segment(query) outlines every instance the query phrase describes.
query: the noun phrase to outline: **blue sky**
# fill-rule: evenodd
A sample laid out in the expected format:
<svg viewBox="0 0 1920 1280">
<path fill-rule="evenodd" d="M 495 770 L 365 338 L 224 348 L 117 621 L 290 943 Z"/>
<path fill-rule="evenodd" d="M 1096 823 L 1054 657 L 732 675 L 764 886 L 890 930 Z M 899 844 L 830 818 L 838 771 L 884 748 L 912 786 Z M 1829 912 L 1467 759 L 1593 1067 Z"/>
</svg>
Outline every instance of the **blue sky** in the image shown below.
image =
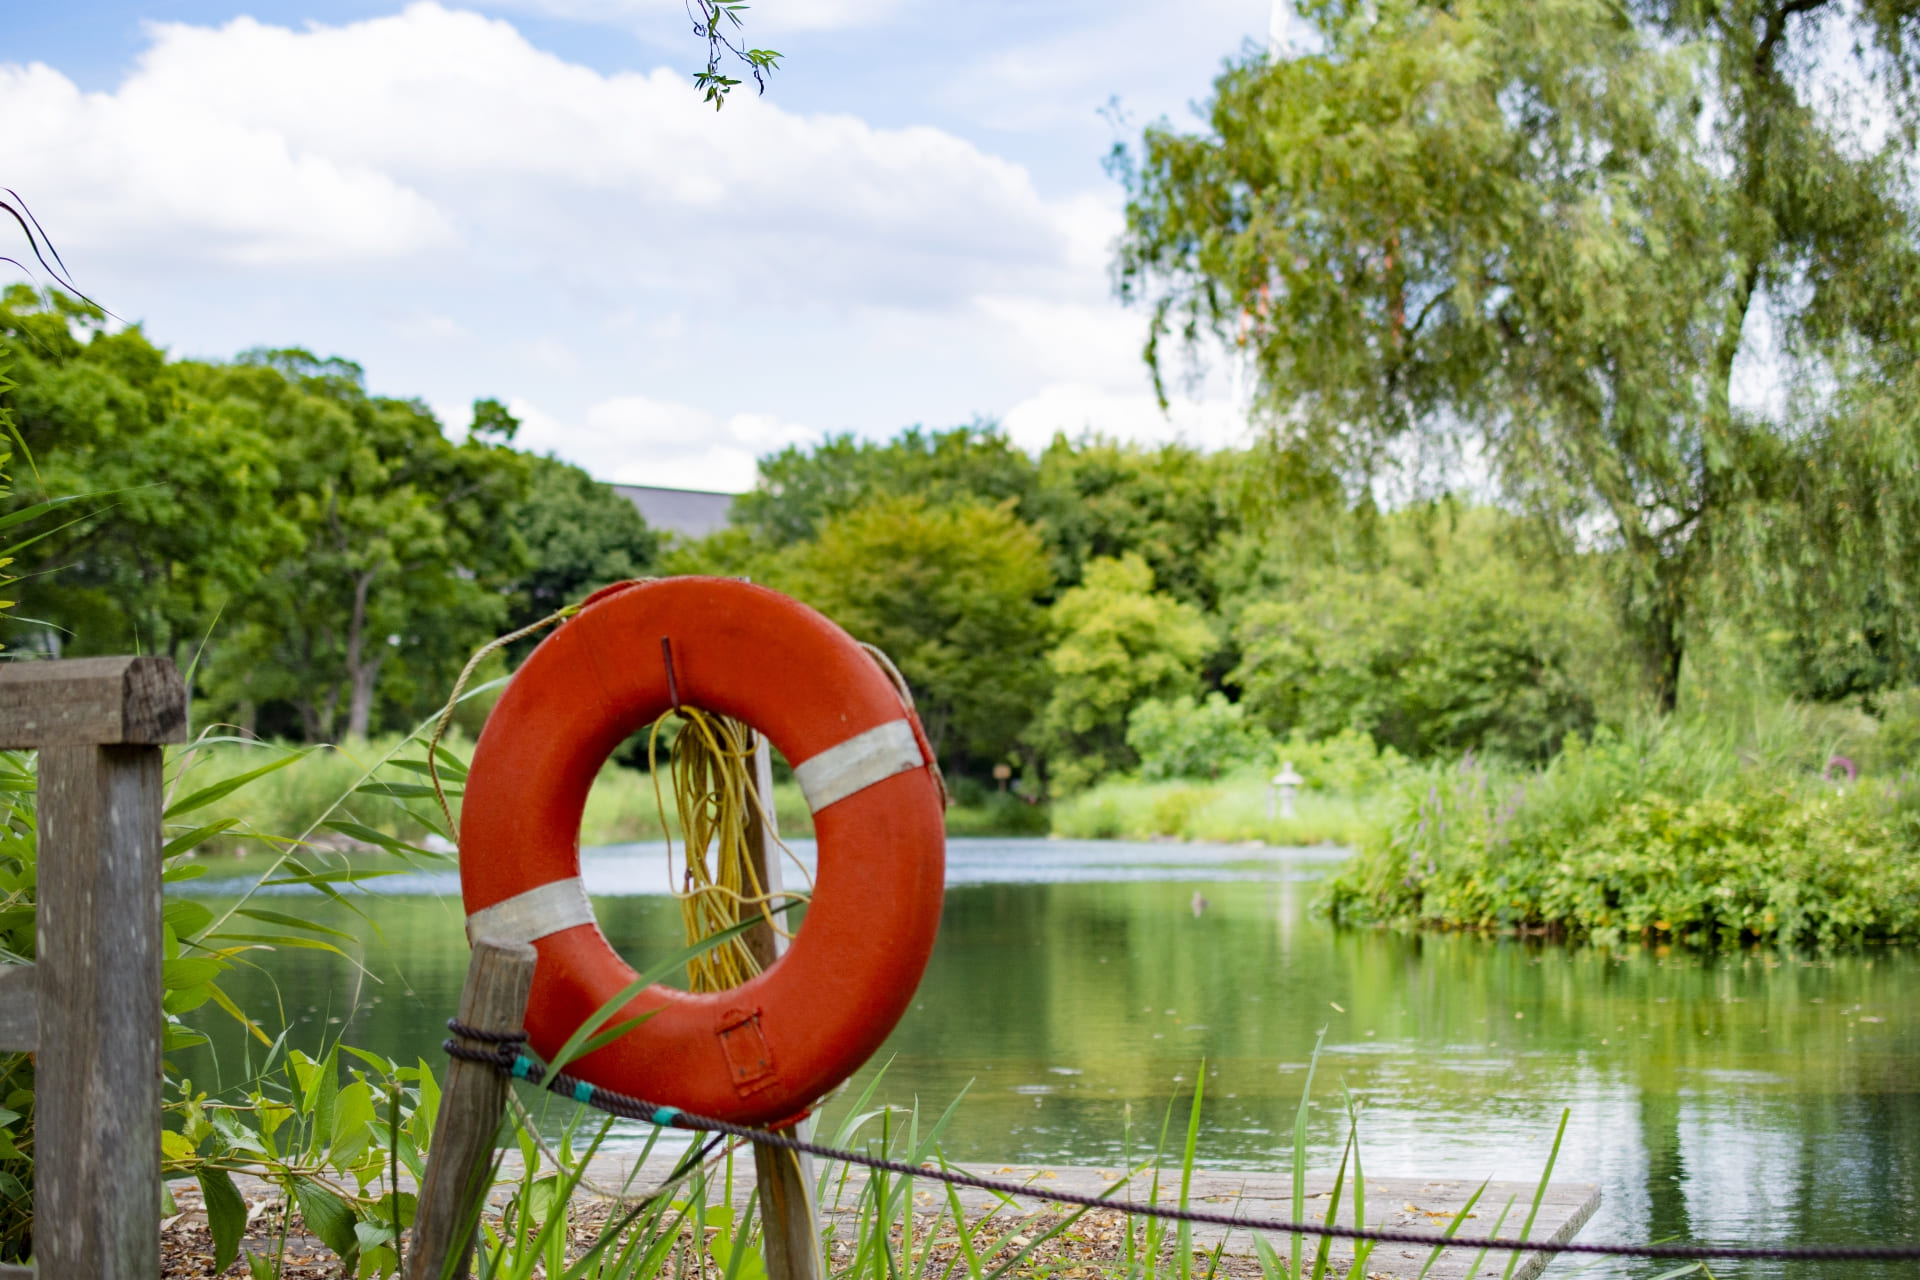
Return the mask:
<svg viewBox="0 0 1920 1280">
<path fill-rule="evenodd" d="M 528 422 L 522 440 L 622 482 L 736 489 L 750 485 L 754 454 L 838 430 L 883 437 L 904 425 L 997 417 L 1029 448 L 1060 430 L 1224 444 L 1244 431 L 1242 395 L 1226 369 L 1161 415 L 1138 359 L 1145 318 L 1112 300 L 1108 264 L 1122 197 L 1099 163 L 1117 135 L 1099 109 L 1115 99 L 1132 125 L 1163 117 L 1187 124 L 1224 58 L 1269 37 L 1272 0 L 1059 0 L 763 0 L 748 12 L 748 36 L 787 55 L 764 99 L 740 94 L 716 117 L 688 84 L 703 53 L 679 0 L 109 1 L 11 12 L 0 56 L 0 184 L 20 189 L 52 232 L 81 286 L 180 354 L 225 356 L 250 345 L 299 345 L 360 360 L 377 392 L 424 396 L 457 434 L 476 395 L 505 398 Z"/>
</svg>

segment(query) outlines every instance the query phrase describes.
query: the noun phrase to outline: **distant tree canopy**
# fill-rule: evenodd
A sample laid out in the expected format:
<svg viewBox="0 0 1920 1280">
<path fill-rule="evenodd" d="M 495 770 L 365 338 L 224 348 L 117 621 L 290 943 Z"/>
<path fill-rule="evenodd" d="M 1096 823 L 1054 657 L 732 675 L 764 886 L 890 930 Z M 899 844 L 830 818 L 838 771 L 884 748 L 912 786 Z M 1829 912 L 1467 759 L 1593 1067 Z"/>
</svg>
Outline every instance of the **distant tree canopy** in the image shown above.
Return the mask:
<svg viewBox="0 0 1920 1280">
<path fill-rule="evenodd" d="M 205 712 L 314 742 L 412 723 L 438 705 L 468 652 L 518 618 L 549 611 L 550 603 L 647 570 L 659 544 L 633 507 L 574 467 L 512 449 L 513 421 L 496 402 L 481 401 L 468 439 L 456 444 L 422 403 L 368 394 L 358 365 L 297 350 L 253 351 L 230 363 L 171 360 L 136 327 L 107 333 L 97 307 L 15 285 L 0 298 L 0 340 L 16 384 L 0 395 L 39 466 L 16 500 L 76 494 L 65 525 L 23 551 L 23 615 L 9 625 L 13 641 L 57 653 L 160 652 L 191 672 Z"/>
<path fill-rule="evenodd" d="M 1131 189 L 1118 264 L 1123 294 L 1151 308 L 1155 373 L 1170 366 L 1172 339 L 1196 354 L 1205 338 L 1249 358 L 1274 435 L 1361 488 L 1421 460 L 1485 459 L 1513 504 L 1562 547 L 1601 545 L 1615 605 L 1660 705 L 1674 705 L 1689 637 L 1711 625 L 1713 596 L 1728 591 L 1830 623 L 1808 639 L 1825 690 L 1912 678 L 1920 544 L 1910 483 L 1883 490 L 1869 479 L 1896 465 L 1911 478 L 1917 426 L 1913 399 L 1920 275 L 1911 158 L 1920 102 L 1920 7 L 1903 2 L 1844 5 L 1835 0 L 1551 0 L 1525 5 L 1496 0 L 1297 3 L 1316 48 L 1293 57 L 1243 56 L 1217 79 L 1206 133 L 1149 128 L 1139 152 L 1118 157 Z M 1749 352 L 1780 382 L 1767 408 L 1745 407 L 1736 391 Z"/>
<path fill-rule="evenodd" d="M 665 554 L 664 571 L 744 574 L 802 597 L 893 657 L 918 693 L 936 747 L 950 772 L 979 777 L 1007 762 L 1057 792 L 1143 765 L 1160 771 L 1257 753 L 1290 734 L 1362 734 L 1416 756 L 1476 747 L 1537 760 L 1594 722 L 1602 702 L 1621 710 L 1618 633 L 1594 604 L 1603 557 L 1533 555 L 1514 516 L 1440 502 L 1384 514 L 1304 454 L 1271 441 L 1220 451 L 1057 437 L 1035 456 L 1021 452 L 990 422 L 940 431 L 911 428 L 884 442 L 841 437 L 763 459 L 760 487 L 735 503 L 735 527 Z"/>
</svg>

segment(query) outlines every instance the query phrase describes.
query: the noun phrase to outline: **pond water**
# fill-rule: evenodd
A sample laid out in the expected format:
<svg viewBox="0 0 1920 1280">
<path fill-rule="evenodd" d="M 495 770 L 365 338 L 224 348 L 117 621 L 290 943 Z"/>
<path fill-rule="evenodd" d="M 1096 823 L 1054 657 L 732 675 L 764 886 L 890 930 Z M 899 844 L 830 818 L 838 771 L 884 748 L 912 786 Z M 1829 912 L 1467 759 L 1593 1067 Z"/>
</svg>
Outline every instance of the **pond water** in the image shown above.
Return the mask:
<svg viewBox="0 0 1920 1280">
<path fill-rule="evenodd" d="M 1332 1169 L 1345 1132 L 1343 1089 L 1361 1104 L 1365 1168 L 1374 1176 L 1538 1178 L 1563 1106 L 1572 1113 L 1556 1177 L 1600 1183 L 1605 1201 L 1582 1239 L 1751 1242 L 1920 1240 L 1920 954 L 1884 949 L 1828 957 L 1762 953 L 1714 957 L 1644 948 L 1611 952 L 1521 940 L 1335 930 L 1311 908 L 1340 852 L 1035 840 L 954 840 L 941 938 L 913 1008 L 854 1088 L 887 1063 L 879 1097 L 938 1110 L 966 1090 L 946 1148 L 955 1160 L 1115 1166 L 1131 1125 L 1133 1150 L 1155 1138 L 1170 1097 L 1187 1098 L 1203 1060 L 1208 1079 L 1200 1161 L 1216 1168 L 1280 1169 L 1311 1048 L 1325 1027 L 1312 1134 L 1314 1166 Z M 365 903 L 375 928 L 313 895 L 270 904 L 356 934 L 355 965 L 321 952 L 281 950 L 225 985 L 248 1010 L 282 1009 L 300 1044 L 339 1034 L 383 1053 L 434 1060 L 467 963 L 454 876 L 391 877 Z M 641 967 L 683 946 L 660 845 L 591 850 L 583 864 L 604 931 Z M 194 1015 L 217 1041 L 181 1063 L 208 1085 L 245 1057 L 236 1028 L 209 1006 Z M 1821 1264 L 1805 1274 L 1891 1277 L 1905 1268 Z M 212 876 L 191 884 L 215 908 L 236 881 Z M 1654 1276 L 1659 1266 L 1606 1262 L 1592 1275 Z M 1751 1264 L 1719 1275 L 1786 1276 L 1783 1269 Z"/>
</svg>

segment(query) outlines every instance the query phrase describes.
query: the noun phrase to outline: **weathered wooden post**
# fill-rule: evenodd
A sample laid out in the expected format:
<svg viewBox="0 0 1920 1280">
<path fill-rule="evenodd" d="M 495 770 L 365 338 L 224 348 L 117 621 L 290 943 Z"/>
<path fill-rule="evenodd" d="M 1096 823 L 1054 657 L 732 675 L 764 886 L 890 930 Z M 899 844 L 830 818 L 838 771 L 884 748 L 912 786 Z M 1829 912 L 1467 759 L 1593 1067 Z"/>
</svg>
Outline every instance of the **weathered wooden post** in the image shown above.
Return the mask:
<svg viewBox="0 0 1920 1280">
<path fill-rule="evenodd" d="M 504 1118 L 511 1081 L 492 1065 L 453 1058 L 449 1062 L 420 1195 L 407 1263 L 407 1280 L 440 1280 L 470 1276 L 478 1214 L 484 1210 L 495 1140 Z M 537 956 L 531 944 L 474 938 L 468 975 L 462 993 L 457 1021 L 473 1030 L 506 1034 L 522 1031 Z M 467 1040 L 473 1048 L 495 1050 L 498 1044 Z"/>
<path fill-rule="evenodd" d="M 769 1280 L 821 1280 L 822 1256 L 810 1160 L 795 1152 L 755 1145 L 754 1152 Z M 777 847 L 770 751 L 766 738 L 756 732 L 754 783 L 766 821 L 749 823 L 747 847 L 763 892 L 773 894 L 783 888 L 783 871 Z M 764 922 L 744 936 L 763 970 L 777 960 L 788 941 Z M 794 1132 L 804 1134 L 808 1125 L 804 1121 Z"/>
<path fill-rule="evenodd" d="M 8 972 L 0 983 L 0 1049 L 36 1053 L 34 1268 L 0 1267 L 0 1275 L 38 1275 L 49 1280 L 150 1280 L 159 1275 L 162 985 L 162 744 L 186 740 L 187 700 L 183 682 L 170 660 L 150 656 L 17 662 L 0 667 L 0 748 L 39 750 L 37 962 Z"/>
</svg>

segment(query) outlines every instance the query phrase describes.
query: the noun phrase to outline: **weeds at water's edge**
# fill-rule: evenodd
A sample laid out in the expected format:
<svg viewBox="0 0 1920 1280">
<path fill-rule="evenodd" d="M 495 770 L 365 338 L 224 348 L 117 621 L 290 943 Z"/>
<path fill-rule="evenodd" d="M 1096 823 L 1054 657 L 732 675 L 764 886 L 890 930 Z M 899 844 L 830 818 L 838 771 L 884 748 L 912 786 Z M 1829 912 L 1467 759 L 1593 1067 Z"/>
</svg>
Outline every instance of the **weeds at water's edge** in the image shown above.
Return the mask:
<svg viewBox="0 0 1920 1280">
<path fill-rule="evenodd" d="M 1358 1242 L 1351 1261 L 1335 1258 L 1332 1240 L 1322 1236 L 1307 1257 L 1304 1236 L 1289 1236 L 1286 1258 L 1263 1233 L 1252 1233 L 1253 1264 L 1226 1255 L 1227 1241 L 1196 1250 L 1189 1227 L 1083 1208 L 1039 1215 L 1004 1195 L 970 1209 L 951 1185 L 919 1192 L 917 1179 L 825 1161 L 816 1172 L 828 1274 L 834 1280 L 1003 1280 L 1007 1277 L 1093 1277 L 1099 1280 L 1217 1280 L 1228 1273 L 1251 1280 L 1327 1280 L 1339 1274 L 1365 1274 L 1371 1246 Z M 736 1205 L 745 1151 L 734 1149 L 688 1171 L 674 1190 L 641 1207 L 606 1210 L 568 1194 L 580 1185 L 586 1159 L 607 1135 L 607 1123 L 578 1108 L 557 1128 L 561 1169 L 542 1172 L 538 1149 L 521 1126 L 513 1137 L 525 1168 L 502 1206 L 482 1223 L 481 1276 L 520 1280 L 538 1276 L 585 1280 L 766 1280 L 765 1260 L 755 1193 Z M 884 1069 L 821 1141 L 931 1169 L 950 1168 L 940 1143 L 963 1097 L 929 1119 L 918 1107 L 873 1106 Z M 1203 1116 L 1205 1064 L 1190 1098 L 1177 1166 L 1163 1167 L 1174 1108 L 1170 1100 L 1154 1149 L 1136 1162 L 1132 1156 L 1104 1193 L 1119 1198 L 1144 1179 L 1147 1204 L 1188 1204 Z M 1381 1226 L 1385 1217 L 1369 1219 L 1359 1133 L 1361 1108 L 1348 1094 L 1345 1142 L 1325 1220 Z M 1294 1127 L 1290 1156 L 1293 1221 L 1304 1221 L 1310 1084 L 1322 1048 L 1316 1041 Z M 1565 1112 L 1516 1238 L 1527 1239 L 1534 1228 L 1565 1132 Z M 1439 1239 L 1455 1237 L 1485 1191 L 1485 1183 L 1449 1221 Z M 1520 1205 L 1510 1196 L 1489 1234 L 1498 1234 Z M 1423 1280 L 1446 1246 L 1437 1243 L 1420 1274 Z M 1521 1256 L 1513 1253 L 1503 1276 L 1511 1280 Z M 1129 1151 L 1133 1134 L 1129 1110 L 1125 1140 Z"/>
</svg>

